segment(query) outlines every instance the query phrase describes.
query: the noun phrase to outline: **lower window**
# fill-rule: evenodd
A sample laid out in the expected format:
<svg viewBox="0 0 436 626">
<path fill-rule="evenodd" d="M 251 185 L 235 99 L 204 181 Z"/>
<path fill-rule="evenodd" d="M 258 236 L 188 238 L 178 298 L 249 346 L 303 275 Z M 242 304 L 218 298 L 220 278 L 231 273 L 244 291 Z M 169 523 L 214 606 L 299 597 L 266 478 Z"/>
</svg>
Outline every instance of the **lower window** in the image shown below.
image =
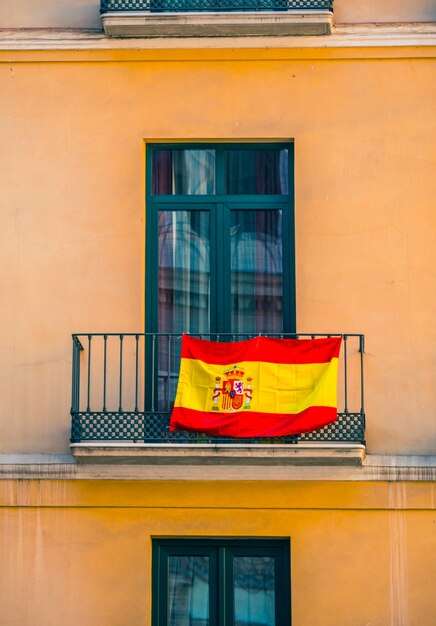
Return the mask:
<svg viewBox="0 0 436 626">
<path fill-rule="evenodd" d="M 153 626 L 289 626 L 291 622 L 290 599 L 290 540 L 214 539 L 153 540 Z"/>
</svg>

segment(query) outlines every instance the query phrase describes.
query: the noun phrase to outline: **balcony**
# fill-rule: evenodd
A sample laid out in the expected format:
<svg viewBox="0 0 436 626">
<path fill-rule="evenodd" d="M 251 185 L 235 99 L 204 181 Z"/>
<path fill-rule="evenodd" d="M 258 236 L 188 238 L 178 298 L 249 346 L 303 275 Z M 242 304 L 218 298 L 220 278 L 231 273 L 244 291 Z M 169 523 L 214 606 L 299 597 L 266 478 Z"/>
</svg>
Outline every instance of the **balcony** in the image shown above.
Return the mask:
<svg viewBox="0 0 436 626">
<path fill-rule="evenodd" d="M 101 0 L 101 17 L 105 35 L 112 37 L 214 37 L 316 35 L 327 35 L 331 33 L 333 22 L 333 0 Z"/>
<path fill-rule="evenodd" d="M 177 463 L 222 462 L 229 459 L 235 463 L 242 462 L 245 457 L 260 459 L 260 463 L 327 464 L 361 465 L 365 452 L 364 376 L 363 370 L 364 336 L 359 334 L 344 334 L 339 366 L 338 385 L 338 417 L 335 422 L 317 431 L 272 439 L 230 439 L 189 432 L 169 432 L 169 422 L 176 391 L 180 360 L 181 336 L 173 334 L 121 333 L 120 334 L 74 334 L 72 349 L 72 415 L 71 449 L 79 463 Z M 203 339 L 237 341 L 252 337 L 252 335 L 201 335 Z M 280 335 L 280 337 L 313 338 L 339 335 Z"/>
</svg>

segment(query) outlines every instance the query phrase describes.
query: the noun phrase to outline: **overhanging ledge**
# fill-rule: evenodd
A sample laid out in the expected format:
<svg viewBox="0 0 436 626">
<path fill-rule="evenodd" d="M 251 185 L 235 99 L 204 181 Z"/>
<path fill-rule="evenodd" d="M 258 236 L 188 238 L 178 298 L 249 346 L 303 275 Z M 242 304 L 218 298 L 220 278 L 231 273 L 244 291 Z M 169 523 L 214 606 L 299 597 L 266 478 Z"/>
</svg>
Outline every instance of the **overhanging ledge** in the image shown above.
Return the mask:
<svg viewBox="0 0 436 626">
<path fill-rule="evenodd" d="M 311 11 L 294 11 L 290 10 L 285 12 L 232 13 L 175 13 L 155 14 L 148 12 L 133 12 L 103 13 L 101 16 L 104 32 L 108 37 L 148 38 L 175 37 L 226 37 L 259 36 L 326 35 L 331 34 L 333 23 L 333 13 L 327 10 Z"/>
<path fill-rule="evenodd" d="M 321 443 L 279 444 L 275 445 L 263 444 L 170 444 L 146 444 L 94 442 L 71 444 L 70 449 L 78 464 L 162 465 L 247 466 L 281 466 L 285 465 L 310 466 L 362 466 L 366 455 L 365 445 L 352 443 Z"/>
</svg>

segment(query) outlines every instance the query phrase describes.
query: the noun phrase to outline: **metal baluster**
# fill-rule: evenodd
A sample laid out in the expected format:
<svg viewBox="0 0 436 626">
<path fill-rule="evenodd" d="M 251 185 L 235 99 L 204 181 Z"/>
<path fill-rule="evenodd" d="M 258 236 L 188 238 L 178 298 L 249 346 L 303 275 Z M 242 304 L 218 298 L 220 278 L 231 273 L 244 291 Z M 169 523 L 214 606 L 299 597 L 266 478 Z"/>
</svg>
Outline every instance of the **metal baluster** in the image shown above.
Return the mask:
<svg viewBox="0 0 436 626">
<path fill-rule="evenodd" d="M 88 360 L 87 381 L 87 408 L 86 410 L 89 414 L 90 410 L 90 382 L 91 360 L 91 344 L 92 336 L 88 334 Z"/>
<path fill-rule="evenodd" d="M 344 413 L 347 414 L 348 412 L 348 388 L 347 377 L 348 379 L 347 372 L 348 365 L 347 360 L 347 339 L 348 339 L 347 335 L 343 335 L 344 345 Z"/>
<path fill-rule="evenodd" d="M 77 354 L 77 370 L 76 387 L 76 391 L 77 395 L 76 400 L 77 411 L 80 412 L 80 376 L 81 368 L 80 355 L 80 351 L 83 350 L 83 347 L 79 340 L 76 338 L 77 341 L 79 341 L 79 348 Z"/>
<path fill-rule="evenodd" d="M 170 409 L 170 378 L 171 356 L 171 335 L 168 334 L 167 339 L 168 339 L 167 344 L 167 374 L 166 397 L 166 410 L 169 411 Z"/>
<path fill-rule="evenodd" d="M 151 366 L 152 370 L 151 375 L 152 373 L 151 380 L 151 410 L 154 414 L 155 410 L 155 385 L 156 383 L 155 378 L 156 360 L 155 355 L 156 357 L 156 336 L 154 333 L 152 336 L 152 359 Z"/>
<path fill-rule="evenodd" d="M 80 352 L 83 348 L 77 336 L 73 336 L 72 374 L 72 394 L 71 409 L 72 419 L 71 442 L 80 442 L 82 437 L 82 432 L 80 418 L 78 414 L 80 411 L 80 392 L 79 388 L 80 382 Z"/>
<path fill-rule="evenodd" d="M 77 364 L 76 366 L 77 358 L 77 354 L 76 339 L 73 335 L 72 346 L 72 385 L 71 408 L 71 413 L 78 411 L 78 408 L 76 404 L 76 397 L 77 375 Z"/>
<path fill-rule="evenodd" d="M 123 341 L 124 337 L 123 335 L 119 335 L 120 343 L 120 366 L 119 387 L 119 412 L 121 413 L 123 409 L 122 408 L 122 379 L 123 357 Z"/>
<path fill-rule="evenodd" d="M 361 397 L 361 413 L 364 414 L 364 373 L 363 369 L 364 361 L 364 336 L 360 334 L 359 340 L 360 362 L 360 375 Z"/>
<path fill-rule="evenodd" d="M 103 362 L 104 360 L 103 367 L 104 367 L 103 372 L 103 412 L 106 413 L 107 411 L 106 401 L 107 385 L 107 335 L 104 335 L 104 355 Z"/>
<path fill-rule="evenodd" d="M 135 406 L 134 410 L 136 414 L 138 411 L 138 369 L 139 347 L 139 336 L 137 333 L 135 336 Z"/>
</svg>

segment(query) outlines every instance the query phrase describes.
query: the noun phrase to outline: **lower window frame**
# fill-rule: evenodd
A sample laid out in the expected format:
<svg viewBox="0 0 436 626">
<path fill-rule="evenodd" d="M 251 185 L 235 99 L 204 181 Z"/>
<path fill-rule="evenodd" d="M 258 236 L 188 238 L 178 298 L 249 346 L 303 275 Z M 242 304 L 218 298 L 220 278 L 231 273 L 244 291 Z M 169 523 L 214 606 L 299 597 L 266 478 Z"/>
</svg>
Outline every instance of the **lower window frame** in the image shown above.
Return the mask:
<svg viewBox="0 0 436 626">
<path fill-rule="evenodd" d="M 211 563 L 216 569 L 216 580 L 210 586 L 210 626 L 234 626 L 233 605 L 233 584 L 229 577 L 232 567 L 229 560 L 234 556 L 273 556 L 275 560 L 275 626 L 291 626 L 291 538 L 240 538 L 236 537 L 226 538 L 202 538 L 181 537 L 179 538 L 152 538 L 152 626 L 168 626 L 168 561 L 170 556 L 185 556 L 208 555 L 211 559 Z"/>
</svg>

